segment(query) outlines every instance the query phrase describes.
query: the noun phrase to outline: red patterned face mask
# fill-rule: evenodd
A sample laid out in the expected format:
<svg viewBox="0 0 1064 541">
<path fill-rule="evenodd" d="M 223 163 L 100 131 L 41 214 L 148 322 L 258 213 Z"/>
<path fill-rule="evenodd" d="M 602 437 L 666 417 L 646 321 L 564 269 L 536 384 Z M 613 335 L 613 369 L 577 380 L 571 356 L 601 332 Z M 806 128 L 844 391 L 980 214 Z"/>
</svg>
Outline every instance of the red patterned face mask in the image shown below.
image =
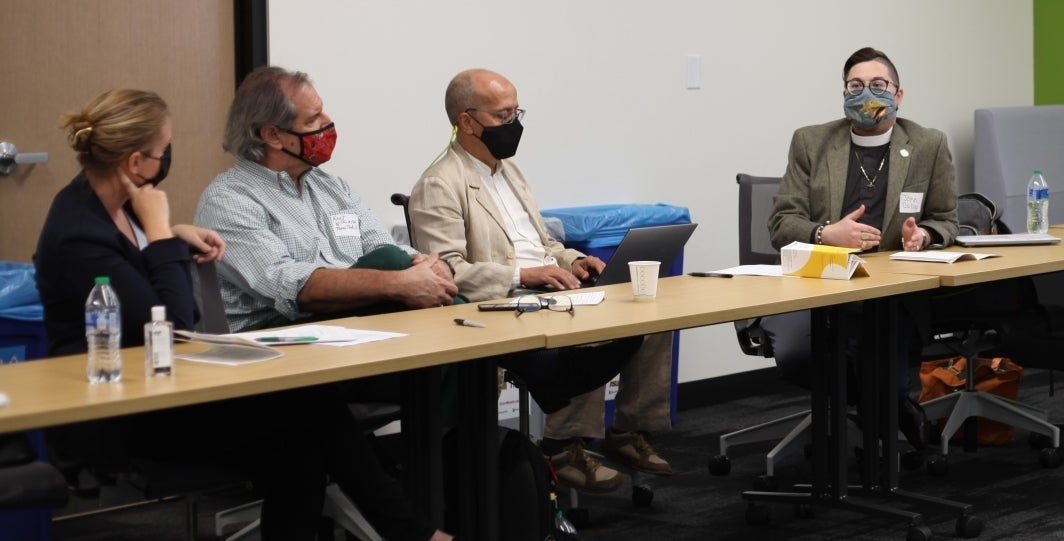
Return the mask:
<svg viewBox="0 0 1064 541">
<path fill-rule="evenodd" d="M 300 151 L 298 155 L 282 147 L 282 151 L 307 163 L 312 166 L 318 166 L 329 160 L 336 144 L 337 134 L 334 123 L 330 123 L 320 129 L 308 132 L 297 132 L 283 128 L 285 132 L 299 137 L 300 145 Z"/>
</svg>

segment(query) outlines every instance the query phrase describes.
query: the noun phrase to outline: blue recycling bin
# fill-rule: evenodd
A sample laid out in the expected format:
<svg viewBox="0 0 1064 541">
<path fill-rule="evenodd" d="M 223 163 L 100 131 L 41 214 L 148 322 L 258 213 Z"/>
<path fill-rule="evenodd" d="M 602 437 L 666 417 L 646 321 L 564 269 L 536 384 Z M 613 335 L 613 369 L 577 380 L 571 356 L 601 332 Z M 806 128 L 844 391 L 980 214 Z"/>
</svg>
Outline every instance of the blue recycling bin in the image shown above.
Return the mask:
<svg viewBox="0 0 1064 541">
<path fill-rule="evenodd" d="M 608 264 L 614 252 L 629 229 L 635 227 L 645 227 L 684 224 L 691 223 L 689 210 L 685 207 L 659 203 L 655 204 L 613 204 L 541 210 L 541 214 L 547 218 L 555 218 L 561 222 L 564 230 L 566 246 L 600 258 Z M 677 330 L 673 340 L 670 405 L 672 423 L 676 422 L 677 406 L 679 335 Z M 661 262 L 668 267 L 665 276 L 675 276 L 683 273 L 683 251 L 671 264 Z M 612 425 L 614 410 L 613 400 L 608 400 L 606 404 L 606 426 Z"/>
<path fill-rule="evenodd" d="M 47 357 L 47 340 L 43 320 L 43 308 L 36 288 L 33 264 L 0 262 L 0 364 L 19 362 Z M 0 541 L 29 541 L 36 540 L 47 541 L 51 536 L 51 509 L 45 508 L 0 512 Z M 36 430 L 29 433 L 30 438 L 34 443 L 39 457 L 47 457 L 42 430 Z M 0 380 L 0 390 L 4 389 Z"/>
</svg>

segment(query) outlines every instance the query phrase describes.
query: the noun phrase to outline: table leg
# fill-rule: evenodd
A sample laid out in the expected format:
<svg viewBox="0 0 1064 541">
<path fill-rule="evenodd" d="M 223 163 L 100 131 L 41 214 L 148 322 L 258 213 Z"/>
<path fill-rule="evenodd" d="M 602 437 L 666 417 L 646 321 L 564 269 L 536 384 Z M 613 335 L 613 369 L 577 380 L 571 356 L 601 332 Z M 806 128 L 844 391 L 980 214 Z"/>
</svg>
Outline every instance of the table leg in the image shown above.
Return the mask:
<svg viewBox="0 0 1064 541">
<path fill-rule="evenodd" d="M 896 299 L 888 298 L 867 303 L 862 321 L 868 326 L 859 331 L 872 337 L 874 345 L 864 351 L 872 352 L 867 360 L 872 365 L 861 371 L 862 383 L 862 427 L 864 434 L 863 485 L 851 487 L 847 482 L 847 407 L 846 320 L 838 306 L 813 310 L 812 338 L 814 361 L 813 373 L 828 376 L 812 378 L 813 481 L 811 485 L 797 485 L 794 492 L 743 492 L 742 498 L 752 503 L 747 512 L 747 521 L 752 524 L 768 522 L 769 514 L 754 504 L 758 501 L 833 507 L 872 515 L 907 519 L 911 539 L 929 538 L 931 531 L 924 526 L 922 514 L 885 505 L 858 501 L 853 496 L 866 496 L 940 505 L 960 510 L 958 532 L 965 521 L 978 520 L 971 514 L 971 505 L 902 491 L 897 486 L 898 455 L 896 446 L 897 422 L 896 361 L 898 336 Z M 965 528 L 971 532 L 980 528 Z"/>
<path fill-rule="evenodd" d="M 401 373 L 401 410 L 403 462 L 403 478 L 404 492 L 412 505 L 430 519 L 433 524 L 443 525 L 444 515 L 442 449 L 441 384 L 441 367 L 430 367 Z"/>
<path fill-rule="evenodd" d="M 497 364 L 493 358 L 465 362 L 455 366 L 460 373 L 458 380 L 463 388 L 459 394 L 458 426 L 460 435 L 457 466 L 459 474 L 457 490 L 461 512 L 458 534 L 461 539 L 495 541 L 498 537 L 498 457 L 499 439 L 497 396 Z"/>
</svg>

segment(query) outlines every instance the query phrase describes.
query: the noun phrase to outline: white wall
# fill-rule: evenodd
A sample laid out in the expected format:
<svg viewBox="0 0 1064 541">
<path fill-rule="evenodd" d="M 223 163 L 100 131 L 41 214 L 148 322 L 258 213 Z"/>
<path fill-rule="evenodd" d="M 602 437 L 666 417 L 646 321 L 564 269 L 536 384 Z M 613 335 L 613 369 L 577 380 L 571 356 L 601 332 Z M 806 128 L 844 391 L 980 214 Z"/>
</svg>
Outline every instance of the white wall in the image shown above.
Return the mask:
<svg viewBox="0 0 1064 541">
<path fill-rule="evenodd" d="M 686 249 L 686 269 L 720 269 L 737 263 L 736 172 L 782 175 L 791 133 L 800 126 L 832 120 L 841 116 L 842 65 L 851 52 L 868 44 L 886 52 L 897 65 L 905 95 L 900 115 L 946 132 L 957 164 L 960 191 L 971 190 L 973 109 L 984 107 L 1033 104 L 1032 2 L 1012 0 L 897 0 L 884 4 L 834 0 L 747 0 L 724 3 L 695 0 L 640 2 L 629 0 L 539 0 L 532 2 L 451 1 L 270 0 L 270 63 L 310 73 L 340 133 L 338 152 L 325 169 L 345 177 L 389 224 L 403 224 L 401 212 L 387 202 L 391 192 L 408 192 L 421 172 L 447 143 L 450 130 L 443 108 L 444 87 L 463 68 L 486 67 L 506 75 L 517 87 L 521 105 L 528 110 L 518 161 L 535 187 L 542 209 L 606 203 L 666 203 L 688 206 L 699 227 Z M 680 381 L 690 381 L 769 365 L 740 354 L 731 325 L 683 331 Z M 702 89 L 685 90 L 686 55 L 702 55 Z"/>
</svg>

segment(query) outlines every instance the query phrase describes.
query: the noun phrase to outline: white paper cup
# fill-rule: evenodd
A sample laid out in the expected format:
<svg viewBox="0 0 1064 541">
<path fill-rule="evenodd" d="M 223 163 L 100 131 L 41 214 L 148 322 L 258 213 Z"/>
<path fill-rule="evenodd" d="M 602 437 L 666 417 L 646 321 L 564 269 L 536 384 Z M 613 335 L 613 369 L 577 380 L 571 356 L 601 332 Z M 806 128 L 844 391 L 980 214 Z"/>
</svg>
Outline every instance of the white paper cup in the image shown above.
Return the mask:
<svg viewBox="0 0 1064 541">
<path fill-rule="evenodd" d="M 655 299 L 660 265 L 660 261 L 633 261 L 629 263 L 634 301 L 651 301 Z"/>
</svg>

